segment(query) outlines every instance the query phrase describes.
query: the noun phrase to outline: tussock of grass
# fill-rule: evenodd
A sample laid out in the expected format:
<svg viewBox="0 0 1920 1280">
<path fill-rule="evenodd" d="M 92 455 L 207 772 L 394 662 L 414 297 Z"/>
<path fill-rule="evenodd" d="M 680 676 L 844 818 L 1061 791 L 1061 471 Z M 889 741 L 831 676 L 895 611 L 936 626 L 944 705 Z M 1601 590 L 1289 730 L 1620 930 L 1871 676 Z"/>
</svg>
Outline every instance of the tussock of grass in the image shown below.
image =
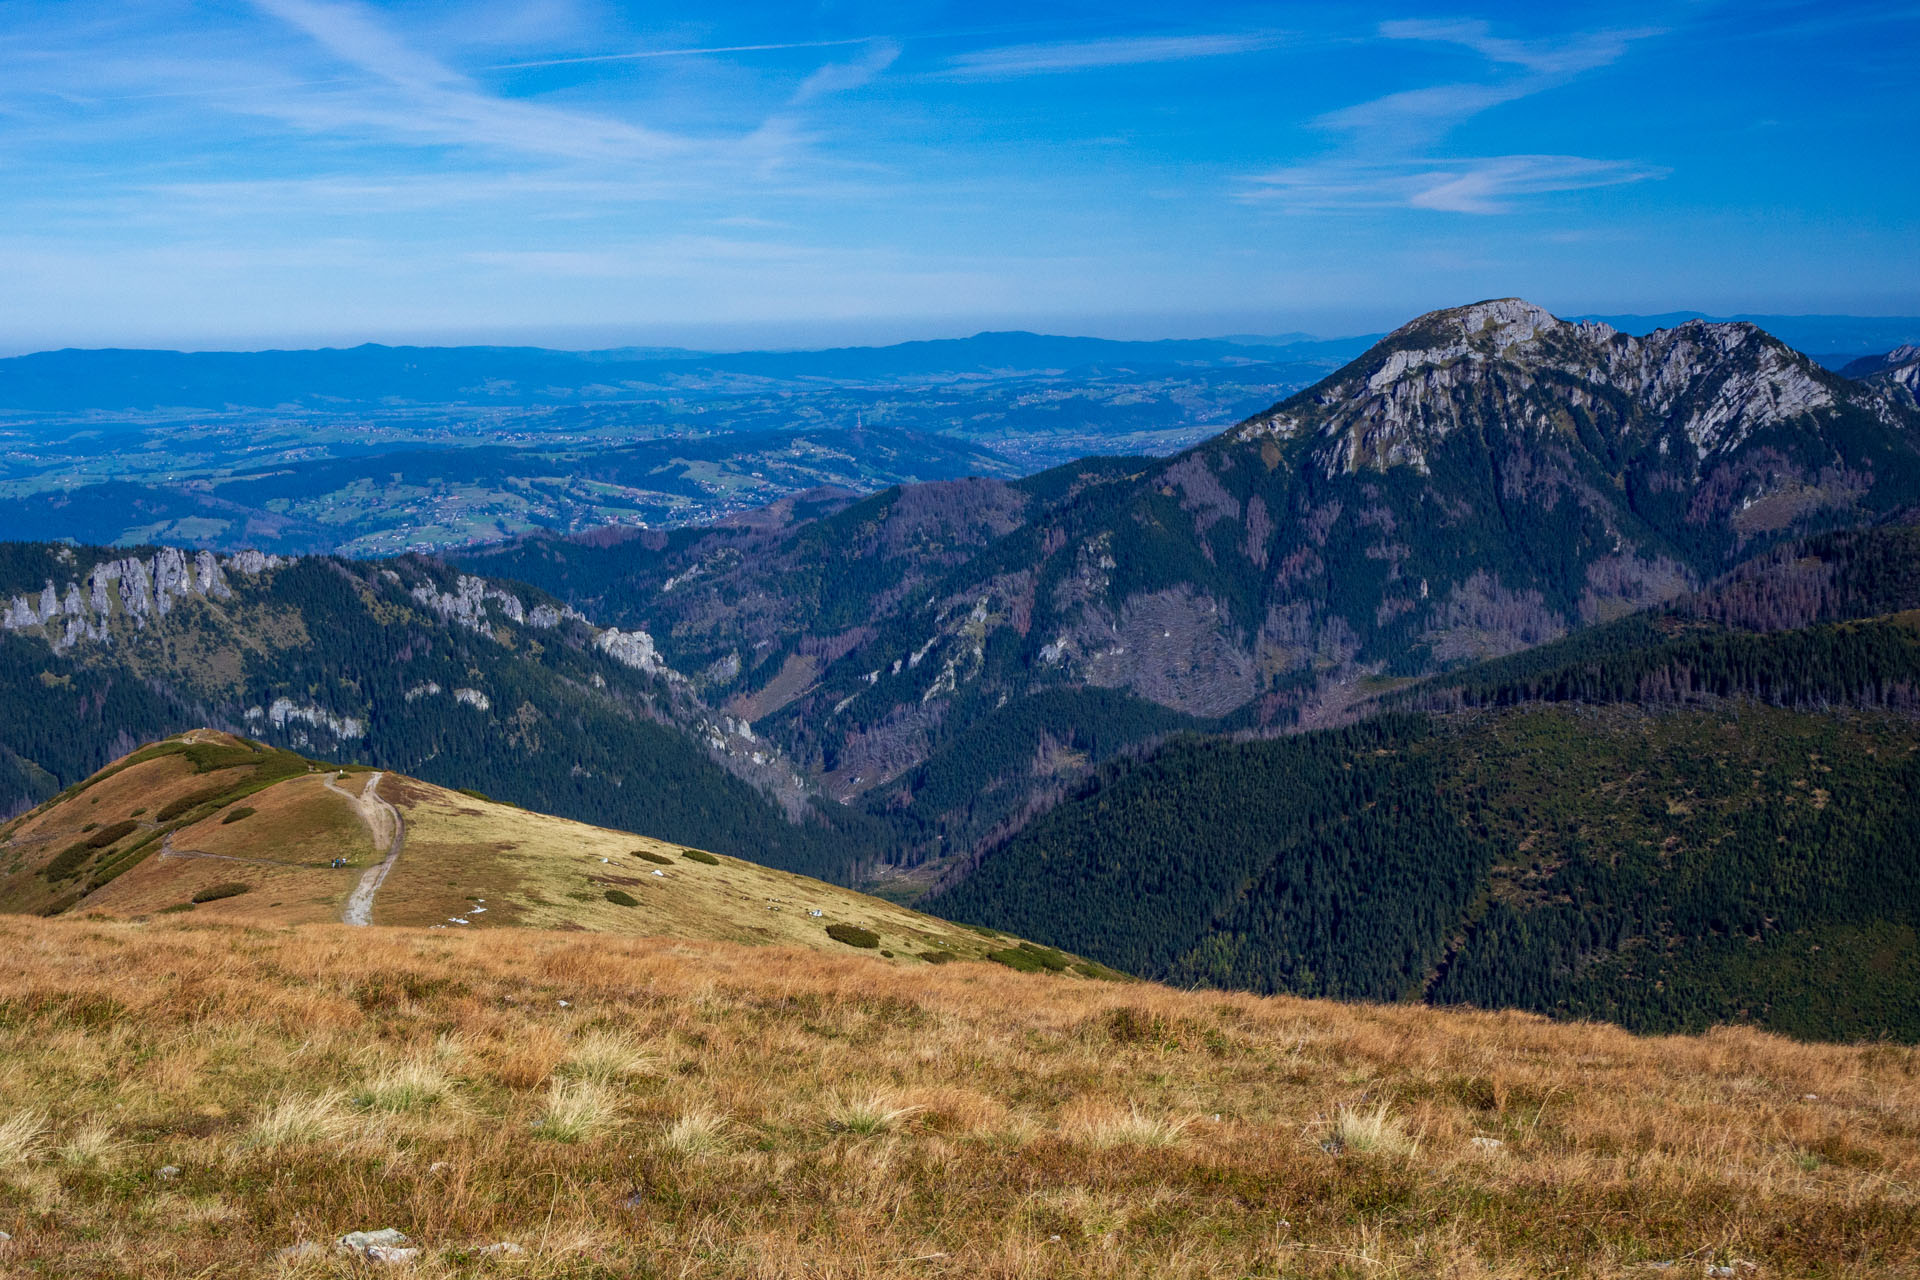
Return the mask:
<svg viewBox="0 0 1920 1280">
<path fill-rule="evenodd" d="M 612 1128 L 618 1117 L 617 1097 L 608 1087 L 589 1080 L 557 1079 L 551 1082 L 541 1115 L 534 1126 L 541 1136 L 563 1143 L 577 1143 L 596 1137 Z"/>
<path fill-rule="evenodd" d="M 926 1108 L 919 1105 L 901 1103 L 893 1095 L 883 1092 L 872 1092 L 861 1095 L 833 1097 L 828 1103 L 826 1118 L 827 1128 L 831 1131 L 867 1136 L 890 1132 L 899 1128 Z"/>
<path fill-rule="evenodd" d="M 353 1122 L 344 1110 L 346 1096 L 338 1090 L 318 1095 L 286 1097 L 256 1119 L 247 1131 L 244 1143 L 249 1146 L 269 1149 L 332 1141 L 346 1133 Z"/>
<path fill-rule="evenodd" d="M 32 1161 L 46 1150 L 45 1135 L 50 1123 L 45 1110 L 28 1109 L 15 1112 L 4 1120 L 0 1120 L 0 1167 L 19 1165 Z"/>
<path fill-rule="evenodd" d="M 1330 1142 L 1336 1149 L 1395 1155 L 1411 1156 L 1417 1149 L 1417 1144 L 1408 1135 L 1402 1122 L 1392 1115 L 1388 1103 L 1382 1102 L 1370 1108 L 1339 1107 L 1335 1113 Z"/>
<path fill-rule="evenodd" d="M 656 1074 L 659 1068 L 658 1060 L 646 1051 L 638 1040 L 629 1033 L 616 1030 L 600 1029 L 584 1033 L 573 1044 L 567 1054 L 566 1065 L 571 1075 L 597 1083 L 606 1084 Z"/>
<path fill-rule="evenodd" d="M 454 1090 L 454 1082 L 436 1063 L 421 1059 L 386 1065 L 363 1083 L 353 1097 L 354 1104 L 362 1109 L 398 1113 L 428 1110 L 448 1100 Z"/>
<path fill-rule="evenodd" d="M 74 1131 L 60 1146 L 57 1154 L 64 1163 L 79 1167 L 91 1167 L 106 1164 L 125 1146 L 110 1127 L 103 1124 L 94 1123 L 85 1125 Z"/>
<path fill-rule="evenodd" d="M 687 1156 L 701 1156 L 719 1154 L 726 1149 L 732 1125 L 727 1113 L 703 1107 L 696 1107 L 677 1116 L 661 1135 L 661 1143 L 668 1150 Z"/>
<path fill-rule="evenodd" d="M 1137 1107 L 1129 1107 L 1124 1110 L 1102 1110 L 1082 1117 L 1069 1129 L 1069 1136 L 1097 1148 L 1131 1147 L 1164 1148 L 1178 1145 L 1193 1122 L 1191 1117 L 1175 1119 L 1144 1113 Z"/>
</svg>

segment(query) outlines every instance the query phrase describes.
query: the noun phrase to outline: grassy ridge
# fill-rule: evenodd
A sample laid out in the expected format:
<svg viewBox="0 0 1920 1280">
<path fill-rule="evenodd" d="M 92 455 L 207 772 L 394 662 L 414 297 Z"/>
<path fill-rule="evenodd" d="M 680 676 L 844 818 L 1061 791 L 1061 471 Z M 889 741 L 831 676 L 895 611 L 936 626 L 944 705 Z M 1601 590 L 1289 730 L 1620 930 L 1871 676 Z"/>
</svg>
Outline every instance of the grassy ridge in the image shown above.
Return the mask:
<svg viewBox="0 0 1920 1280">
<path fill-rule="evenodd" d="M 520 931 L 481 938 L 409 931 L 277 930 L 0 919 L 0 942 L 15 959 L 0 976 L 0 1224 L 12 1237 L 0 1264 L 20 1275 L 150 1277 L 360 1274 L 324 1247 L 346 1231 L 396 1227 L 422 1248 L 413 1274 L 563 1277 L 1080 1277 L 1642 1275 L 1656 1262 L 1673 1274 L 1900 1275 L 1920 1267 L 1920 1063 L 1910 1048 L 1810 1046 L 1738 1029 L 1695 1039 L 1639 1039 L 1613 1028 L 1496 1016 L 1073 982 L 965 963 L 909 972 L 846 956 Z M 275 1261 L 303 1241 L 318 1252 Z M 478 1256 L 499 1242 L 525 1253 Z"/>
</svg>

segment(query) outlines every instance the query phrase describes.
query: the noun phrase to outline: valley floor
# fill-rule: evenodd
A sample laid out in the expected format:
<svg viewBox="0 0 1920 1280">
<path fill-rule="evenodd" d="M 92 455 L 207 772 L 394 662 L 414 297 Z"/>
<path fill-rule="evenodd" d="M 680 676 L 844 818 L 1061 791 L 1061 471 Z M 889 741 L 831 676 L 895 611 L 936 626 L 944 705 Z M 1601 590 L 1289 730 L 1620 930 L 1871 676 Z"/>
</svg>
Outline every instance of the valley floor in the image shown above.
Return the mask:
<svg viewBox="0 0 1920 1280">
<path fill-rule="evenodd" d="M 1808 1045 L 1745 1030 L 1663 1039 L 1518 1015 L 1362 1006 L 1050 978 L 972 962 L 902 968 L 858 956 L 530 929 L 486 933 L 0 917 L 0 1231 L 0 1271 L 16 1276 L 363 1275 L 331 1246 L 344 1232 L 394 1227 L 412 1240 L 414 1275 L 797 1277 L 1892 1275 L 1920 1269 L 1920 1052 L 1908 1047 Z"/>
</svg>

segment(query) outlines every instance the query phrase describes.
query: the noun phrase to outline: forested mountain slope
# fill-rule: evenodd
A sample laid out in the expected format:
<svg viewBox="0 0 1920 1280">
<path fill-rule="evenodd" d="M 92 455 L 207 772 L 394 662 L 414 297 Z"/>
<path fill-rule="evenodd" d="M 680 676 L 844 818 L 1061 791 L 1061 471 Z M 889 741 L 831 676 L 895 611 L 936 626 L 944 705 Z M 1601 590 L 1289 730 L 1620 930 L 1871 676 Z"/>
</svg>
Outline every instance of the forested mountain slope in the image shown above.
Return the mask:
<svg viewBox="0 0 1920 1280">
<path fill-rule="evenodd" d="M 532 582 L 619 625 L 645 627 L 671 661 L 781 747 L 829 793 L 890 821 L 902 862 L 980 848 L 1114 752 L 1184 726 L 1223 729 L 1337 723 L 1382 686 L 1540 644 L 1676 596 L 1798 535 L 1875 521 L 1920 501 L 1920 435 L 1915 414 L 1890 388 L 1833 375 L 1750 325 L 1693 322 L 1643 337 L 1563 322 L 1522 301 L 1502 300 L 1425 315 L 1311 388 L 1174 459 L 1090 460 L 1012 484 L 981 480 L 897 489 L 810 521 L 690 530 L 617 544 L 536 539 L 464 563 Z"/>
<path fill-rule="evenodd" d="M 1920 530 L 1904 527 L 1818 537 L 1673 605 L 1441 678 L 1390 697 L 1397 709 L 1349 727 L 1254 743 L 1180 740 L 1147 761 L 1114 768 L 986 857 L 929 905 L 1167 980 L 1341 996 L 1519 1007 L 1661 1031 L 1745 1020 L 1806 1037 L 1920 1036 L 1920 699 Z"/>
</svg>

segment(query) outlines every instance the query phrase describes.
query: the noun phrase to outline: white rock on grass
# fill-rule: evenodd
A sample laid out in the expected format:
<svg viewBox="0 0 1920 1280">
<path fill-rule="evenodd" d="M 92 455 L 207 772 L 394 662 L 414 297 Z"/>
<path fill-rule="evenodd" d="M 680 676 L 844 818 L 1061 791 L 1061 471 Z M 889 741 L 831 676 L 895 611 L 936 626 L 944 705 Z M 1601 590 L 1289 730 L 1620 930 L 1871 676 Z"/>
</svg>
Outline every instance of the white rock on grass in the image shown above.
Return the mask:
<svg viewBox="0 0 1920 1280">
<path fill-rule="evenodd" d="M 513 1242 L 500 1242 L 474 1250 L 480 1256 L 491 1256 L 522 1255 L 526 1252 L 522 1246 Z"/>
<path fill-rule="evenodd" d="M 391 1264 L 410 1263 L 417 1259 L 422 1250 L 411 1246 L 411 1242 L 405 1234 L 394 1228 L 385 1228 L 375 1231 L 358 1231 L 349 1233 L 336 1242 L 336 1252 L 354 1255 L 368 1261 Z"/>
<path fill-rule="evenodd" d="M 420 1248 L 389 1246 L 371 1246 L 362 1255 L 369 1261 L 387 1264 L 410 1264 L 417 1260 L 421 1252 Z"/>
</svg>

